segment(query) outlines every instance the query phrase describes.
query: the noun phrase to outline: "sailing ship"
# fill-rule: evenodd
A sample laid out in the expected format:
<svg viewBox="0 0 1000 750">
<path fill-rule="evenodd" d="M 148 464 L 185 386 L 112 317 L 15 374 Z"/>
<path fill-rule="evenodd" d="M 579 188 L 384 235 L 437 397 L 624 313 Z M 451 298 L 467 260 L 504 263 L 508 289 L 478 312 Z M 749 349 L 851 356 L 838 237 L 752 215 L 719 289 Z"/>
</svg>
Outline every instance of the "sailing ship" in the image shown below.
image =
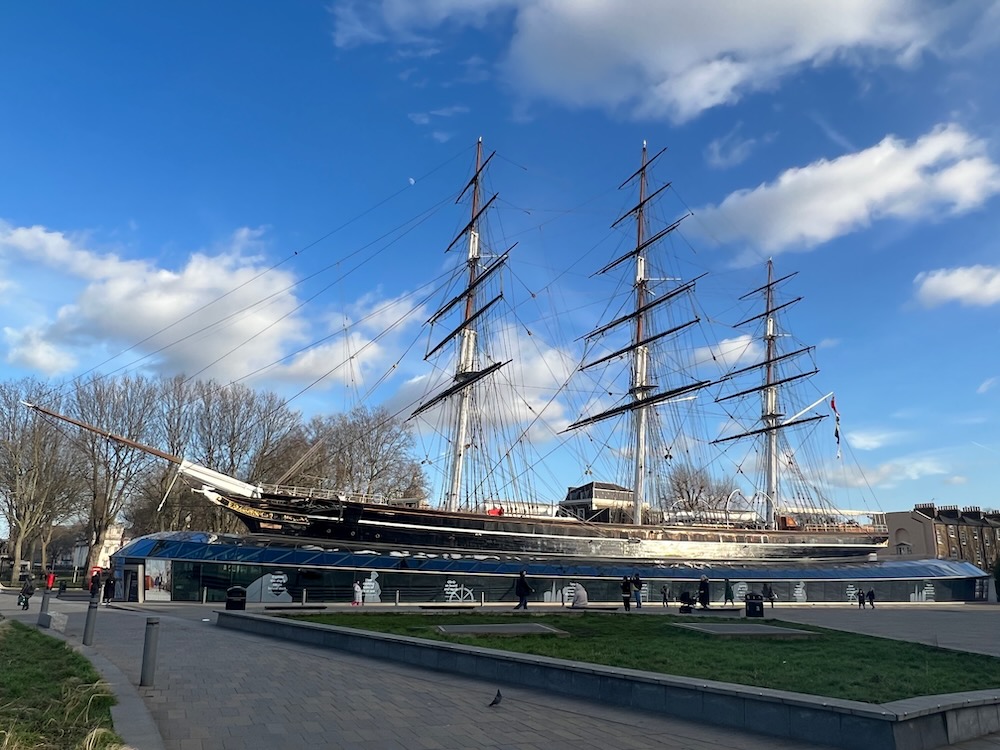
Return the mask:
<svg viewBox="0 0 1000 750">
<path fill-rule="evenodd" d="M 671 184 L 650 189 L 651 168 L 664 151 L 649 159 L 644 142 L 640 167 L 621 185 L 639 196 L 612 227 L 630 226 L 628 247 L 596 272 L 606 277 L 624 272 L 623 295 L 628 302 L 582 339 L 586 351 L 573 374 L 600 383 L 602 397 L 579 404 L 584 413 L 559 434 L 582 437 L 590 452 L 586 474 L 591 477 L 613 458 L 627 457 L 630 468 L 610 481 L 595 480 L 571 490 L 549 513 L 526 486 L 532 471 L 513 467 L 511 447 L 499 448 L 487 436 L 497 420 L 483 416 L 484 391 L 497 395 L 509 418 L 520 403 L 504 373 L 516 366 L 516 353 L 500 354 L 488 326 L 503 307 L 502 275 L 513 247 L 497 252 L 486 238 L 484 222 L 498 195 L 484 199 L 484 176 L 493 154 L 485 158 L 479 139 L 472 176 L 458 197 L 471 203 L 469 218 L 447 249 L 465 251 L 456 267 L 458 284 L 427 322 L 430 331 L 445 331 L 428 345 L 426 359 L 449 355 L 454 363 L 446 382 L 425 395 L 410 416 L 436 433 L 449 433 L 441 474 L 442 499 L 437 507 L 314 488 L 253 484 L 34 405 L 39 411 L 140 448 L 173 463 L 197 493 L 239 517 L 251 533 L 285 535 L 416 553 L 535 556 L 577 561 L 626 561 L 633 565 L 689 561 L 750 562 L 866 559 L 887 544 L 883 516 L 839 511 L 818 489 L 817 477 L 799 464 L 804 454 L 789 441 L 792 433 L 812 429 L 827 417 L 828 394 L 791 413 L 791 388 L 817 374 L 815 367 L 786 375 L 786 369 L 812 353 L 810 346 L 784 353 L 785 334 L 778 319 L 797 300 L 779 304 L 775 294 L 791 276 L 775 279 L 770 260 L 766 283 L 746 297 L 763 296 L 763 310 L 740 323 L 758 328 L 758 336 L 737 339 L 744 346 L 737 357 L 723 357 L 710 346 L 684 348 L 682 338 L 703 329 L 694 291 L 701 277 L 686 278 L 681 270 L 658 265 L 657 254 L 682 224 L 683 216 L 651 232 L 654 202 Z M 545 406 L 526 404 L 530 424 L 515 427 L 513 444 L 531 446 L 531 432 Z M 721 435 L 697 435 L 695 428 L 714 409 Z M 629 436 L 629 448 L 616 448 L 602 432 L 606 427 Z M 625 377 L 625 385 L 616 388 L 603 382 L 604 373 Z M 733 391 L 733 384 L 760 375 L 759 383 Z M 748 413 L 730 404 L 752 404 Z M 527 497 L 510 499 L 516 489 Z M 747 442 L 760 448 L 736 449 Z M 762 481 L 750 478 L 759 468 Z"/>
</svg>

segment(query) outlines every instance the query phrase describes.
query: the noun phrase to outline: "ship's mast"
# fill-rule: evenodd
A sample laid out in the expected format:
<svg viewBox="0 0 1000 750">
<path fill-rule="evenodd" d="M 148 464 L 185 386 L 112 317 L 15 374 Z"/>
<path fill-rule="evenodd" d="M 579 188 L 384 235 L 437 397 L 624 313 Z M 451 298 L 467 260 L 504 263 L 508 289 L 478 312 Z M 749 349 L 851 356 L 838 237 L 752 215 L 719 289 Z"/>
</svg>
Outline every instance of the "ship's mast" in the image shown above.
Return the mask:
<svg viewBox="0 0 1000 750">
<path fill-rule="evenodd" d="M 469 284 L 465 299 L 464 312 L 454 378 L 456 384 L 466 380 L 475 369 L 477 331 L 473 322 L 475 307 L 475 282 L 480 270 L 480 259 L 478 214 L 481 196 L 480 185 L 480 175 L 482 167 L 482 138 L 476 145 L 476 161 L 471 194 L 471 217 L 467 232 L 467 267 Z M 469 423 L 471 388 L 463 388 L 459 394 L 450 456 L 448 489 L 444 504 L 446 510 L 454 511 L 459 507 Z"/>
<path fill-rule="evenodd" d="M 765 524 L 768 529 L 775 529 L 775 508 L 778 503 L 778 450 L 779 418 L 784 415 L 779 411 L 778 395 L 779 389 L 775 372 L 776 340 L 778 335 L 776 319 L 774 315 L 773 290 L 773 263 L 770 258 L 767 263 L 767 284 L 765 294 L 765 330 L 764 334 L 765 348 L 765 386 L 762 392 L 762 421 L 766 428 L 765 455 L 766 472 L 765 481 Z"/>
<path fill-rule="evenodd" d="M 639 201 L 636 213 L 636 230 L 635 285 L 636 315 L 634 328 L 632 385 L 630 391 L 634 404 L 644 400 L 650 387 L 648 381 L 648 346 L 643 344 L 645 324 L 645 309 L 648 293 L 648 281 L 645 256 L 642 250 L 645 237 L 645 206 L 647 187 L 647 145 L 644 140 L 642 148 L 642 158 L 639 179 Z M 633 524 L 642 525 L 642 513 L 645 491 L 647 427 L 647 408 L 643 405 L 637 405 L 634 411 L 635 433 L 633 464 Z"/>
</svg>

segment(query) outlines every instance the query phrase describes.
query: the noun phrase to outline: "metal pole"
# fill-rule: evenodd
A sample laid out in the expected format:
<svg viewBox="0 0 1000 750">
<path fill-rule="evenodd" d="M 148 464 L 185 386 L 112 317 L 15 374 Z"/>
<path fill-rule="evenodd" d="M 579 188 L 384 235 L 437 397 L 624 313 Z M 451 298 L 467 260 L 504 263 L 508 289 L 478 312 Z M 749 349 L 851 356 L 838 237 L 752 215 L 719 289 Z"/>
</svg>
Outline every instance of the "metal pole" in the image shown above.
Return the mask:
<svg viewBox="0 0 1000 750">
<path fill-rule="evenodd" d="M 485 606 L 485 591 L 482 591 L 481 594 L 481 606 Z"/>
<path fill-rule="evenodd" d="M 83 645 L 90 646 L 93 642 L 94 629 L 96 620 L 98 605 L 97 599 L 92 597 L 89 601 L 85 624 L 83 639 Z"/>
<path fill-rule="evenodd" d="M 203 604 L 207 603 L 207 587 L 203 587 L 202 600 Z"/>
<path fill-rule="evenodd" d="M 301 598 L 301 603 L 303 606 L 306 604 L 307 594 L 307 590 L 303 587 Z"/>
<path fill-rule="evenodd" d="M 399 596 L 400 593 L 398 589 L 397 589 L 395 593 L 395 606 L 399 606 L 400 594 Z"/>
<path fill-rule="evenodd" d="M 140 683 L 141 687 L 153 687 L 158 642 L 159 624 L 159 618 L 155 617 L 147 617 L 146 623 Z"/>
</svg>

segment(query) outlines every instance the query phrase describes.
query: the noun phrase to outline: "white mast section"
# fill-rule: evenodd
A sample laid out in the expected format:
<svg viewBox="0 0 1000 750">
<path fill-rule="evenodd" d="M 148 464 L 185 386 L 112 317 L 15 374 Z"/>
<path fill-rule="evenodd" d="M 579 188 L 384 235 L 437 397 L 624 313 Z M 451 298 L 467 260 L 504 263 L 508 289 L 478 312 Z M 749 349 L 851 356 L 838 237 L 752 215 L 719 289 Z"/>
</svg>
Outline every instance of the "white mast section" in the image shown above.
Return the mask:
<svg viewBox="0 0 1000 750">
<path fill-rule="evenodd" d="M 645 314 L 643 310 L 646 304 L 648 279 L 645 254 L 640 250 L 636 256 L 636 317 L 634 335 L 633 383 L 631 393 L 634 402 L 638 403 L 645 399 L 649 389 L 648 374 L 648 346 L 641 343 L 645 335 Z M 639 405 L 634 411 L 635 426 L 633 500 L 633 523 L 640 526 L 643 521 L 643 507 L 645 496 L 646 457 L 647 449 L 647 408 Z M 644 207 L 647 185 L 646 173 L 647 159 L 647 146 L 644 140 L 642 150 L 642 166 L 640 171 L 639 200 L 636 216 L 637 233 L 636 248 L 642 248 L 644 243 Z"/>
<path fill-rule="evenodd" d="M 475 176 L 472 188 L 472 219 L 468 231 L 468 245 L 467 262 L 469 277 L 469 288 L 465 303 L 465 318 L 466 324 L 462 330 L 454 379 L 458 384 L 475 371 L 477 331 L 472 322 L 475 306 L 475 282 L 480 270 L 480 250 L 478 224 L 476 220 L 479 209 L 480 195 L 479 174 L 482 167 L 482 138 L 477 143 Z M 468 439 L 471 388 L 463 388 L 459 395 L 450 458 L 448 489 L 444 504 L 445 510 L 454 511 L 460 507 L 465 456 Z"/>
<path fill-rule="evenodd" d="M 779 388 L 776 383 L 774 360 L 776 355 L 777 324 L 774 316 L 773 293 L 773 263 L 770 258 L 767 263 L 768 275 L 765 297 L 766 320 L 764 337 L 766 349 L 765 387 L 762 392 L 762 420 L 767 429 L 765 444 L 765 463 L 766 471 L 765 494 L 765 525 L 767 529 L 775 529 L 775 507 L 779 504 L 778 456 L 778 432 L 779 420 L 782 415 L 779 410 L 778 395 Z"/>
</svg>

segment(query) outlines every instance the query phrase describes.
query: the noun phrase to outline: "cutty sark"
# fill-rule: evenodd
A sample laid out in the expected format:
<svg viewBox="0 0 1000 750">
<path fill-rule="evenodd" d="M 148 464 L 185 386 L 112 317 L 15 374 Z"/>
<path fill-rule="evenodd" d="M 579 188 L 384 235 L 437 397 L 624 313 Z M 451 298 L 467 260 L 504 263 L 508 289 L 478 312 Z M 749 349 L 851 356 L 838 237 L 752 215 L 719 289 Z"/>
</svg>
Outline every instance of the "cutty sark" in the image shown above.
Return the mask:
<svg viewBox="0 0 1000 750">
<path fill-rule="evenodd" d="M 482 226 L 497 195 L 483 199 L 483 176 L 492 155 L 484 160 L 480 141 L 473 175 L 459 197 L 471 202 L 470 220 L 448 248 L 463 248 L 466 257 L 456 270 L 460 285 L 427 323 L 446 332 L 428 346 L 427 358 L 444 355 L 452 357 L 451 380 L 425 396 L 412 412 L 414 421 L 434 417 L 449 424 L 447 466 L 441 473 L 441 502 L 436 508 L 400 499 L 373 499 L 325 489 L 262 485 L 233 478 L 35 405 L 38 411 L 143 449 L 174 463 L 195 491 L 241 518 L 251 532 L 350 542 L 408 552 L 557 556 L 572 560 L 621 560 L 641 564 L 672 561 L 749 561 L 865 558 L 885 546 L 887 536 L 880 512 L 838 512 L 820 489 L 819 475 L 803 465 L 808 451 L 793 441 L 797 437 L 817 438 L 816 424 L 835 414 L 830 395 L 795 403 L 796 389 L 818 371 L 798 363 L 811 358 L 811 346 L 784 351 L 787 335 L 778 322 L 797 299 L 779 303 L 776 293 L 791 276 L 775 279 L 768 260 L 766 283 L 746 296 L 763 300 L 762 307 L 741 322 L 755 331 L 737 340 L 742 348 L 737 357 L 699 357 L 678 342 L 702 327 L 693 295 L 698 277 L 686 280 L 656 257 L 685 217 L 651 230 L 652 205 L 669 184 L 650 191 L 651 166 L 663 152 L 649 159 L 644 143 L 640 168 L 623 183 L 639 197 L 613 226 L 634 226 L 629 247 L 597 272 L 605 276 L 626 272 L 624 284 L 630 304 L 584 337 L 586 351 L 576 373 L 594 383 L 602 395 L 580 404 L 584 412 L 562 432 L 585 435 L 602 459 L 623 458 L 631 465 L 626 474 L 574 488 L 548 513 L 539 498 L 504 499 L 531 468 L 511 470 L 510 452 L 498 447 L 491 461 L 481 454 L 497 443 L 481 433 L 498 425 L 476 412 L 516 356 L 490 351 L 496 340 L 487 329 L 504 297 L 497 285 L 510 251 L 495 253 L 484 240 Z M 706 422 L 706 402 L 717 408 L 718 435 L 699 440 L 692 429 L 695 418 Z M 625 447 L 598 433 L 606 427 L 628 439 Z M 521 441 L 532 440 L 529 426 L 506 433 Z M 608 387 L 605 375 L 628 381 L 622 388 Z M 467 469 L 474 452 L 481 468 Z M 829 444 L 835 431 L 823 430 Z M 701 458 L 711 449 L 717 458 Z"/>
</svg>

